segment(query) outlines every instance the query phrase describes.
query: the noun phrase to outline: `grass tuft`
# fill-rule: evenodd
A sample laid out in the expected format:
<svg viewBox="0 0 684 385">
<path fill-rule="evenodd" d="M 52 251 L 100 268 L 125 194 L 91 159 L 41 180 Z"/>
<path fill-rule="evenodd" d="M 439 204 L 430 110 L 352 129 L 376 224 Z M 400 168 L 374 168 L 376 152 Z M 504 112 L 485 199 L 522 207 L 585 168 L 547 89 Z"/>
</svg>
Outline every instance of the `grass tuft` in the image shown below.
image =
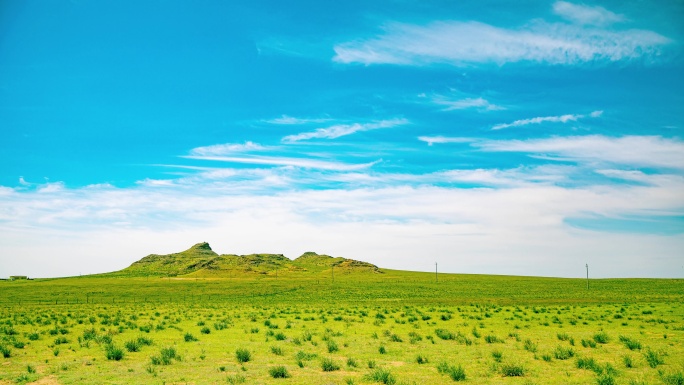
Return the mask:
<svg viewBox="0 0 684 385">
<path fill-rule="evenodd" d="M 644 355 L 646 359 L 647 362 L 651 368 L 655 368 L 660 365 L 665 363 L 664 362 L 663 356 L 661 353 L 653 351 L 650 348 Z"/>
<path fill-rule="evenodd" d="M 251 354 L 248 350 L 240 348 L 236 350 L 236 358 L 239 363 L 245 363 L 250 361 L 251 359 Z"/>
<path fill-rule="evenodd" d="M 290 377 L 290 375 L 287 370 L 284 366 L 274 366 L 276 367 L 272 367 L 269 369 L 269 373 L 272 378 L 286 378 Z"/>
<path fill-rule="evenodd" d="M 122 349 L 112 344 L 110 344 L 105 346 L 105 355 L 108 360 L 113 360 L 118 361 L 122 359 L 123 359 L 124 353 Z"/>
<path fill-rule="evenodd" d="M 515 364 L 509 363 L 507 364 L 503 364 L 501 367 L 501 374 L 505 377 L 523 377 L 525 374 L 525 370 L 523 366 L 519 364 Z"/>
<path fill-rule="evenodd" d="M 321 362 L 321 367 L 324 372 L 328 372 L 340 370 L 340 365 L 338 364 L 330 358 L 323 358 Z"/>
<path fill-rule="evenodd" d="M 454 381 L 465 381 L 466 377 L 465 371 L 461 365 L 457 366 L 451 365 L 445 362 L 441 362 L 441 363 L 437 365 L 437 369 L 440 374 L 446 374 Z"/>
<path fill-rule="evenodd" d="M 376 382 L 381 383 L 387 385 L 392 385 L 396 384 L 396 379 L 394 375 L 388 370 L 383 368 L 377 368 L 366 376 L 367 380 Z"/>
<path fill-rule="evenodd" d="M 641 350 L 642 346 L 640 342 L 636 341 L 624 336 L 619 336 L 619 340 L 630 350 Z"/>
<path fill-rule="evenodd" d="M 246 382 L 246 378 L 242 375 L 238 373 L 239 374 L 230 375 L 226 377 L 227 382 L 232 385 L 241 384 Z"/>
<path fill-rule="evenodd" d="M 604 344 L 608 343 L 610 339 L 606 332 L 600 332 L 598 333 L 597 333 L 593 336 L 593 340 L 597 343 Z"/>
<path fill-rule="evenodd" d="M 572 358 L 575 354 L 574 350 L 572 348 L 568 348 L 560 346 L 557 346 L 555 350 L 554 351 L 554 357 L 559 360 L 566 360 Z"/>
</svg>

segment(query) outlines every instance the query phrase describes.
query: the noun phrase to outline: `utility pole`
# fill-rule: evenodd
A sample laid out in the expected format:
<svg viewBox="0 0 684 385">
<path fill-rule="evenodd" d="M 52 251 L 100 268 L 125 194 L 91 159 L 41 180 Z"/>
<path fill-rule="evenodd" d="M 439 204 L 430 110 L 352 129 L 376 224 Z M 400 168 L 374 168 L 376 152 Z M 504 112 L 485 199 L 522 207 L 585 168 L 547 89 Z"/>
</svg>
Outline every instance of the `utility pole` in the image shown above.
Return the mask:
<svg viewBox="0 0 684 385">
<path fill-rule="evenodd" d="M 587 284 L 587 290 L 589 290 L 589 279 L 588 264 L 586 264 L 586 268 Z"/>
<path fill-rule="evenodd" d="M 332 279 L 333 284 L 334 282 L 334 264 L 331 264 L 331 269 Z"/>
<path fill-rule="evenodd" d="M 436 261 L 435 266 L 435 280 L 437 284 L 438 281 L 438 265 Z"/>
<path fill-rule="evenodd" d="M 276 269 L 276 281 L 278 278 L 278 268 L 277 265 L 275 271 Z"/>
</svg>

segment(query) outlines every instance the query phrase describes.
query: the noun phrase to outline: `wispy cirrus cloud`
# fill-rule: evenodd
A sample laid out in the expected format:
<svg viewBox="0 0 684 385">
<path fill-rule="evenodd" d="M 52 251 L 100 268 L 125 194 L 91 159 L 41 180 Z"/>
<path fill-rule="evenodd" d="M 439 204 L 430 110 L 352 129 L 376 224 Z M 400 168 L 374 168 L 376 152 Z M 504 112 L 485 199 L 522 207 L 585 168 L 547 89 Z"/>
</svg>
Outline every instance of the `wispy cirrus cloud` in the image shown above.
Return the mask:
<svg viewBox="0 0 684 385">
<path fill-rule="evenodd" d="M 493 111 L 506 109 L 503 107 L 492 103 L 482 97 L 472 98 L 465 98 L 453 100 L 441 95 L 433 97 L 432 101 L 433 103 L 444 107 L 442 111 L 449 111 L 469 109 L 476 109 L 482 111 Z"/>
<path fill-rule="evenodd" d="M 449 143 L 470 143 L 478 140 L 474 138 L 460 137 L 456 137 L 434 136 L 420 136 L 417 140 L 425 142 L 430 146 L 436 143 L 440 144 Z"/>
<path fill-rule="evenodd" d="M 294 142 L 311 139 L 332 139 L 353 134 L 357 132 L 386 128 L 390 128 L 402 125 L 408 124 L 409 120 L 402 118 L 396 118 L 387 120 L 375 121 L 367 123 L 341 124 L 330 126 L 331 127 L 319 128 L 310 132 L 306 132 L 287 136 L 282 139 L 283 142 Z"/>
<path fill-rule="evenodd" d="M 261 151 L 268 148 L 250 141 L 248 141 L 243 144 L 228 143 L 199 147 L 194 148 L 190 150 L 190 155 L 195 156 L 217 156 L 229 154 L 253 151 Z"/>
<path fill-rule="evenodd" d="M 233 156 L 189 156 L 185 156 L 182 158 L 212 161 L 258 165 L 275 166 L 287 166 L 311 169 L 332 170 L 336 171 L 357 170 L 368 168 L 381 161 L 379 160 L 372 162 L 360 164 L 353 164 L 338 162 L 334 162 L 322 160 L 307 158 L 279 157 L 265 156 L 249 156 L 245 157 Z"/>
<path fill-rule="evenodd" d="M 333 120 L 329 118 L 299 118 L 286 115 L 282 115 L 281 117 L 272 119 L 264 120 L 263 122 L 271 124 L 280 125 L 302 125 L 327 122 Z"/>
<path fill-rule="evenodd" d="M 594 118 L 600 117 L 603 113 L 603 111 L 594 111 L 587 115 L 579 114 L 568 114 L 556 116 L 549 116 L 529 118 L 525 119 L 517 120 L 511 123 L 507 123 L 499 124 L 492 126 L 492 130 L 498 130 L 513 127 L 518 127 L 533 124 L 539 124 L 547 122 L 556 122 L 565 123 L 589 117 Z"/>
<path fill-rule="evenodd" d="M 663 52 L 663 48 L 672 41 L 668 38 L 650 30 L 629 29 L 617 30 L 597 27 L 599 25 L 618 20 L 619 16 L 599 7 L 579 6 L 564 2 L 557 2 L 554 7 L 554 12 L 574 23 L 552 23 L 535 20 L 518 28 L 503 28 L 475 21 L 437 21 L 424 25 L 401 23 L 388 23 L 383 26 L 383 33 L 377 36 L 341 43 L 334 47 L 335 55 L 332 60 L 341 63 L 419 65 L 442 63 L 460 66 L 482 63 L 497 63 L 533 62 L 549 64 L 572 65 L 591 62 L 616 62 L 644 58 L 654 60 Z"/>
<path fill-rule="evenodd" d="M 579 5 L 564 1 L 558 1 L 553 4 L 553 9 L 554 13 L 572 22 L 581 24 L 602 26 L 626 21 L 626 18 L 622 15 L 616 14 L 600 6 L 595 6 Z"/>
</svg>

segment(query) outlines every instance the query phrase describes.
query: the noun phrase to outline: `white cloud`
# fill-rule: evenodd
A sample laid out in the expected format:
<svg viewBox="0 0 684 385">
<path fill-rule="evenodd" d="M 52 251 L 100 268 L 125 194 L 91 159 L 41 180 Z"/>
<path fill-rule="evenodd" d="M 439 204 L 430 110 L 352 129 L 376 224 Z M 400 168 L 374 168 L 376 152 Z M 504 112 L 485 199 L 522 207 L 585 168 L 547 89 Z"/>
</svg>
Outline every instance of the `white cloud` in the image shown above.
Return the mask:
<svg viewBox="0 0 684 385">
<path fill-rule="evenodd" d="M 612 137 L 597 135 L 590 135 L 586 136 L 558 137 L 539 139 L 487 141 L 478 142 L 473 145 L 485 151 L 500 152 L 520 152 L 558 156 L 570 160 L 584 162 L 607 163 L 639 167 L 656 167 L 676 169 L 684 169 L 684 144 L 681 140 L 665 138 L 658 136 L 634 136 Z"/>
<path fill-rule="evenodd" d="M 275 166 L 287 166 L 314 169 L 343 171 L 344 170 L 355 170 L 367 168 L 379 162 L 379 161 L 361 164 L 353 164 L 325 161 L 315 159 L 303 158 L 277 157 L 262 156 L 240 157 L 218 156 L 186 156 L 183 158 L 238 163 Z"/>
<path fill-rule="evenodd" d="M 266 123 L 280 125 L 302 125 L 316 123 L 322 123 L 332 120 L 328 118 L 299 118 L 286 115 L 282 115 L 281 117 L 263 121 Z"/>
<path fill-rule="evenodd" d="M 422 136 L 418 137 L 419 142 L 420 141 L 426 142 L 430 147 L 435 143 L 441 144 L 448 143 L 469 143 L 473 142 L 478 139 L 463 137 L 456 137 L 434 136 Z"/>
<path fill-rule="evenodd" d="M 575 114 L 568 114 L 557 116 L 550 116 L 529 118 L 525 119 L 517 120 L 511 123 L 498 124 L 493 126 L 491 130 L 497 130 L 512 127 L 516 127 L 528 125 L 533 124 L 540 124 L 546 122 L 557 122 L 566 123 L 572 121 L 576 121 L 583 118 L 589 117 L 596 118 L 602 115 L 603 111 L 592 111 L 589 115 Z"/>
<path fill-rule="evenodd" d="M 624 21 L 626 20 L 624 16 L 616 14 L 600 6 L 593 6 L 579 5 L 563 1 L 558 1 L 554 3 L 553 8 L 554 13 L 572 22 L 581 24 L 602 26 Z"/>
<path fill-rule="evenodd" d="M 259 151 L 267 149 L 265 147 L 247 140 L 244 144 L 235 144 L 229 143 L 193 148 L 190 152 L 190 154 L 196 156 L 219 156 L 229 154 L 253 151 Z"/>
<path fill-rule="evenodd" d="M 384 33 L 378 36 L 339 44 L 334 47 L 335 55 L 333 60 L 340 63 L 419 65 L 442 63 L 460 66 L 476 63 L 488 63 L 537 62 L 541 63 L 571 65 L 592 62 L 608 62 L 625 61 L 641 58 L 653 60 L 661 53 L 663 46 L 670 43 L 669 39 L 653 31 L 633 29 L 616 31 L 598 28 L 586 28 L 581 25 L 536 21 L 517 29 L 502 28 L 474 21 L 438 21 L 425 25 L 391 23 L 384 26 Z"/>
<path fill-rule="evenodd" d="M 15 191 L 5 195 L 0 202 L 0 275 L 25 273 L 31 276 L 49 276 L 98 272 L 119 269 L 150 253 L 168 253 L 182 250 L 197 242 L 208 241 L 220 253 L 278 252 L 293 258 L 308 250 L 365 260 L 389 268 L 429 270 L 424 256 L 430 256 L 430 263 L 439 262 L 440 270 L 445 272 L 580 276 L 585 262 L 591 263 L 596 276 L 670 276 L 680 266 L 684 237 L 640 234 L 623 235 L 579 230 L 565 225 L 564 219 L 592 214 L 615 217 L 631 213 L 681 212 L 683 181 L 671 180 L 663 186 L 605 186 L 566 188 L 545 184 L 514 185 L 508 188 L 391 187 L 323 190 L 290 190 L 276 194 L 255 194 L 236 191 L 232 183 L 151 185 L 122 189 L 107 187 L 45 191 Z M 452 172 L 452 178 L 465 180 L 494 180 L 509 171 L 476 170 L 472 172 Z M 503 177 L 512 178 L 526 170 L 516 170 Z"/>
<path fill-rule="evenodd" d="M 604 169 L 594 171 L 597 173 L 612 178 L 652 185 L 657 186 L 680 185 L 684 185 L 684 177 L 679 175 L 665 174 L 647 174 L 641 171 L 637 170 Z"/>
<path fill-rule="evenodd" d="M 294 142 L 304 140 L 320 138 L 331 139 L 353 134 L 357 132 L 385 128 L 389 128 L 410 123 L 409 121 L 403 118 L 395 118 L 397 119 L 384 120 L 367 123 L 341 124 L 323 128 L 319 128 L 314 131 L 287 136 L 283 138 L 283 142 Z"/>
</svg>

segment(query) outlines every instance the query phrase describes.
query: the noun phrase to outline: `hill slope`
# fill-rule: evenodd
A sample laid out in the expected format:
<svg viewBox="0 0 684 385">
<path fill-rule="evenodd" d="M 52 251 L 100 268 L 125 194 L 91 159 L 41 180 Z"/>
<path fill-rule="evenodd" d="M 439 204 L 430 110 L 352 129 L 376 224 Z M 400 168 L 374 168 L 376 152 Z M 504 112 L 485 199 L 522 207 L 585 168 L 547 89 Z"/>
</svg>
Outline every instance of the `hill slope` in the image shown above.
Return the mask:
<svg viewBox="0 0 684 385">
<path fill-rule="evenodd" d="M 293 261 L 281 254 L 254 254 L 244 255 L 226 254 L 220 255 L 213 251 L 207 242 L 197 244 L 182 252 L 165 255 L 151 254 L 134 263 L 122 270 L 109 274 L 119 276 L 161 276 L 196 277 L 237 277 L 243 275 L 303 275 L 330 274 L 381 273 L 380 269 L 376 266 L 367 262 L 307 252 Z"/>
</svg>

